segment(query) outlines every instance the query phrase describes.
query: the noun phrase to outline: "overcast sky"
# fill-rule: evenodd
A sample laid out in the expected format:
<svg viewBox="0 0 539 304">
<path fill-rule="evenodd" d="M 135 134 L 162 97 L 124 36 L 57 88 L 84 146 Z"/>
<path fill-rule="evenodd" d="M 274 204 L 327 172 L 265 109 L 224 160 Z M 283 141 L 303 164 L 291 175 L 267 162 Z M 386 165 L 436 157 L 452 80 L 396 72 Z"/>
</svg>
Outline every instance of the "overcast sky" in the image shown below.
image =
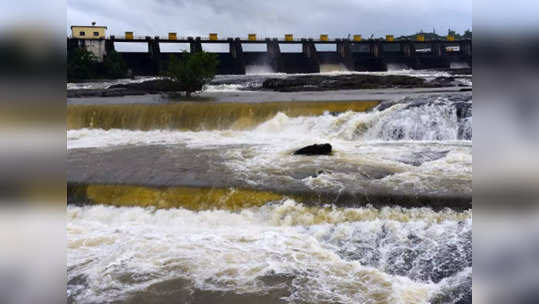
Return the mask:
<svg viewBox="0 0 539 304">
<path fill-rule="evenodd" d="M 472 27 L 472 0 L 439 1 L 433 0 L 242 0 L 67 0 L 67 33 L 70 25 L 86 25 L 94 21 L 99 25 L 108 25 L 108 34 L 122 35 L 126 31 L 134 31 L 135 35 L 166 36 L 168 32 L 177 32 L 179 36 L 206 36 L 211 32 L 219 33 L 219 37 L 246 37 L 248 33 L 257 33 L 259 37 L 280 37 L 286 33 L 293 33 L 297 37 L 317 37 L 321 34 L 328 34 L 332 37 L 344 37 L 350 34 L 362 34 L 365 38 L 373 34 L 378 38 L 388 34 L 398 35 L 415 33 L 421 29 L 430 33 L 434 27 L 437 33 L 446 34 L 449 27 L 460 33 Z"/>
</svg>

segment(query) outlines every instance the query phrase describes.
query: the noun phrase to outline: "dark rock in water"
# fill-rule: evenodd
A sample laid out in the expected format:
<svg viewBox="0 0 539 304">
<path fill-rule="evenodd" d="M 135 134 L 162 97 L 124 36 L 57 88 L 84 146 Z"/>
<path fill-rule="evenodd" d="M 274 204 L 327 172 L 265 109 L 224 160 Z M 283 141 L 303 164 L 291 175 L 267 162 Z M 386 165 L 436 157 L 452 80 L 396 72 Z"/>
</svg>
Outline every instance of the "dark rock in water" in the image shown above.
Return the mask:
<svg viewBox="0 0 539 304">
<path fill-rule="evenodd" d="M 460 119 L 465 118 L 471 117 L 472 115 L 472 103 L 470 102 L 457 102 L 459 103 L 455 103 L 454 105 L 456 108 L 457 117 Z"/>
<path fill-rule="evenodd" d="M 471 67 L 469 68 L 464 68 L 454 69 L 450 69 L 445 72 L 447 72 L 453 75 L 472 75 L 472 69 Z"/>
<path fill-rule="evenodd" d="M 454 77 L 436 77 L 436 78 L 430 81 L 430 83 L 436 86 L 443 87 L 447 87 L 454 86 L 456 85 Z"/>
<path fill-rule="evenodd" d="M 155 94 L 167 92 L 172 92 L 185 91 L 182 85 L 169 79 L 158 79 L 156 80 L 151 80 L 138 83 L 116 84 L 104 89 L 83 89 L 67 90 L 67 98 L 84 97 L 115 97 L 133 95 Z M 196 89 L 201 91 L 202 87 Z"/>
<path fill-rule="evenodd" d="M 159 92 L 178 91 L 182 91 L 183 86 L 177 82 L 173 81 L 169 79 L 158 79 L 156 80 L 151 80 L 138 83 L 134 83 L 120 84 L 110 86 L 109 89 L 122 89 L 142 91 L 149 92 Z M 201 87 L 197 89 L 203 89 Z"/>
<path fill-rule="evenodd" d="M 383 111 L 399 103 L 399 101 L 388 100 L 384 100 L 380 102 L 376 108 L 376 110 L 381 111 Z"/>
<path fill-rule="evenodd" d="M 410 76 L 396 75 L 376 76 L 378 75 L 340 75 L 336 76 L 314 75 L 308 76 L 299 76 L 283 78 L 270 78 L 265 80 L 262 85 L 263 88 L 283 92 L 310 91 L 340 90 L 355 89 L 371 89 L 394 88 L 438 87 L 440 84 L 427 82 L 424 79 Z"/>
<path fill-rule="evenodd" d="M 304 147 L 294 152 L 294 155 L 330 155 L 332 151 L 332 147 L 331 144 L 327 143 L 325 144 L 316 144 Z"/>
</svg>

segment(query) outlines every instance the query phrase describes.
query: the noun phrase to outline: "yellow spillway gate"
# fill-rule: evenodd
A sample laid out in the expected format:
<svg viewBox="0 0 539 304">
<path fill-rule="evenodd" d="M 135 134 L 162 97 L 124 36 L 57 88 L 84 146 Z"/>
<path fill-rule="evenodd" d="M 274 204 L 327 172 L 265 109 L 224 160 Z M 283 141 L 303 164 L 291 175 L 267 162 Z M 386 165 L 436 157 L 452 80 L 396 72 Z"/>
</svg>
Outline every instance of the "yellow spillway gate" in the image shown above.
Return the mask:
<svg viewBox="0 0 539 304">
<path fill-rule="evenodd" d="M 256 35 L 257 34 L 248 34 L 248 40 L 251 41 L 255 41 L 257 40 Z"/>
<path fill-rule="evenodd" d="M 357 34 L 353 36 L 353 40 L 356 41 L 361 41 L 362 39 L 362 35 L 357 35 Z"/>
<path fill-rule="evenodd" d="M 321 34 L 320 37 L 320 41 L 328 41 L 328 35 L 326 34 Z"/>
<path fill-rule="evenodd" d="M 218 36 L 217 33 L 210 33 L 209 36 L 209 40 L 215 41 L 213 40 L 218 40 Z"/>
<path fill-rule="evenodd" d="M 285 34 L 285 41 L 293 41 L 293 34 Z"/>
<path fill-rule="evenodd" d="M 171 40 L 177 40 L 177 34 L 173 32 L 169 32 L 171 33 L 168 33 L 168 39 Z"/>
<path fill-rule="evenodd" d="M 134 33 L 132 32 L 125 32 L 125 39 L 128 40 L 133 40 L 134 36 Z"/>
</svg>

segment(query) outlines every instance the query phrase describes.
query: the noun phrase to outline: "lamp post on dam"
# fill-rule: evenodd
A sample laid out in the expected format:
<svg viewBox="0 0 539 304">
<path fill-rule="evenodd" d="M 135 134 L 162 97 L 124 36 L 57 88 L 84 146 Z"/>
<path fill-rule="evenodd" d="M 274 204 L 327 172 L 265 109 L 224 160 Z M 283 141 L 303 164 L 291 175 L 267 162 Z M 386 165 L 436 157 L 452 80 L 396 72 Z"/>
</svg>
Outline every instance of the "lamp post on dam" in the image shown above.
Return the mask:
<svg viewBox="0 0 539 304">
<path fill-rule="evenodd" d="M 217 52 L 219 60 L 218 74 L 245 74 L 246 66 L 253 65 L 267 65 L 275 72 L 286 73 L 319 73 L 322 64 L 339 64 L 351 71 L 384 71 L 390 63 L 403 64 L 413 69 L 438 68 L 448 68 L 452 62 L 463 62 L 472 65 L 472 43 L 470 39 L 463 40 L 445 39 L 426 41 L 419 36 L 414 40 L 395 40 L 390 34 L 384 39 L 361 39 L 361 35 L 354 35 L 354 39 L 329 39 L 327 35 L 320 35 L 319 39 L 308 38 L 294 39 L 292 34 L 285 35 L 282 39 L 276 38 L 257 39 L 255 34 L 249 34 L 247 38 L 221 38 L 215 33 L 209 34 L 207 38 L 199 37 L 178 37 L 176 33 L 169 33 L 168 37 L 151 36 L 137 37 L 131 32 L 127 32 L 121 37 L 111 36 L 107 38 L 103 36 L 96 39 L 74 35 L 68 38 L 68 49 L 75 47 L 82 47 L 91 51 L 104 50 L 96 56 L 100 57 L 115 50 L 115 43 L 145 43 L 148 47 L 148 52 L 121 52 L 128 66 L 139 75 L 156 75 L 165 68 L 171 54 L 182 56 L 178 47 L 178 52 L 161 52 L 160 43 L 185 44 L 191 53 L 203 51 L 205 45 L 214 44 L 228 45 L 228 52 Z M 301 45 L 301 52 L 297 53 L 281 52 L 281 45 Z M 264 44 L 266 51 L 244 51 L 244 46 L 252 44 Z M 335 51 L 323 51 L 316 48 L 322 45 L 335 45 Z"/>
</svg>

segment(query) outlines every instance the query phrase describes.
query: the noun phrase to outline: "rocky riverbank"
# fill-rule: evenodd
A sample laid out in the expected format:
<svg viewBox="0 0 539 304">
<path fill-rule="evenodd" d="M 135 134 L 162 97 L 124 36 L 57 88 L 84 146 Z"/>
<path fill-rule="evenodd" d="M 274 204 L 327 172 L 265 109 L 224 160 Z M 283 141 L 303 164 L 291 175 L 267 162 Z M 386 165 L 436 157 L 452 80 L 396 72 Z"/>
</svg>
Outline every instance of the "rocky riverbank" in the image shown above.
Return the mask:
<svg viewBox="0 0 539 304">
<path fill-rule="evenodd" d="M 219 87 L 236 86 L 236 90 L 253 91 L 295 92 L 318 91 L 372 89 L 403 88 L 429 88 L 452 87 L 466 87 L 462 80 L 467 77 L 460 74 L 468 71 L 455 71 L 455 76 L 451 73 L 441 77 L 427 78 L 403 75 L 379 75 L 357 74 L 335 75 L 292 75 L 284 77 L 280 75 L 251 76 L 247 75 L 239 77 L 228 77 L 221 79 L 216 79 L 210 83 L 210 86 Z M 157 94 L 174 94 L 183 92 L 183 87 L 179 84 L 168 79 L 154 79 L 142 82 L 116 84 L 103 88 L 87 88 L 67 89 L 67 98 L 90 97 L 118 97 L 134 95 Z"/>
<path fill-rule="evenodd" d="M 113 97 L 133 95 L 158 94 L 163 93 L 174 93 L 183 91 L 183 87 L 178 83 L 168 79 L 158 79 L 135 83 L 131 83 L 111 85 L 109 88 L 89 89 L 75 89 L 67 90 L 67 98 L 88 97 Z"/>
<path fill-rule="evenodd" d="M 349 75 L 341 75 L 333 76 L 319 75 L 297 76 L 282 78 L 273 78 L 267 79 L 263 82 L 262 89 L 271 90 L 282 92 L 313 91 L 367 89 L 405 88 L 432 88 L 457 86 L 462 85 L 453 77 L 437 77 L 432 80 L 417 77 L 400 75 L 378 75 L 353 74 Z"/>
</svg>

